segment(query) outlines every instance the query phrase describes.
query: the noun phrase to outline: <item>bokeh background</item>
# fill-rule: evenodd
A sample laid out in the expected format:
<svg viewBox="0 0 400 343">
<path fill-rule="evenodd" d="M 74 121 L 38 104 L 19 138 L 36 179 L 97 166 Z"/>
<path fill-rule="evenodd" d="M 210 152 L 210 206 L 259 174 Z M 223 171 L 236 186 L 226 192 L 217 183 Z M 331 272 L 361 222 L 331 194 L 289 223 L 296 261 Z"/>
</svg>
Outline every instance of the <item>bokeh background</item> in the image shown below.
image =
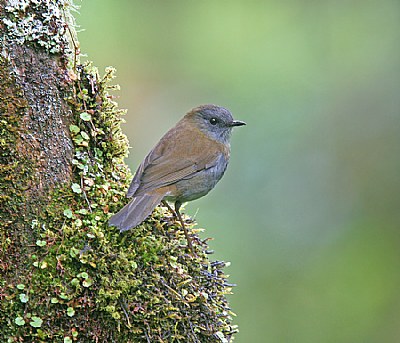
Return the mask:
<svg viewBox="0 0 400 343">
<path fill-rule="evenodd" d="M 236 342 L 355 343 L 400 342 L 400 69 L 400 1 L 363 1 L 136 1 L 87 0 L 82 2 L 77 21 L 83 30 L 79 35 L 82 50 L 103 74 L 105 66 L 112 65 L 118 69 L 116 83 L 121 85 L 118 102 L 122 108 L 128 109 L 124 128 L 132 147 L 127 163 L 134 169 L 162 135 L 190 108 L 203 103 L 215 103 L 229 108 L 236 118 L 248 122 L 246 127 L 236 129 L 232 138 L 232 159 L 225 177 L 209 195 L 186 206 L 187 213 L 196 216 L 199 226 L 207 228 L 204 237 L 213 237 L 214 258 L 233 262 L 228 270 L 230 281 L 238 285 L 230 299 L 240 330 Z"/>
</svg>

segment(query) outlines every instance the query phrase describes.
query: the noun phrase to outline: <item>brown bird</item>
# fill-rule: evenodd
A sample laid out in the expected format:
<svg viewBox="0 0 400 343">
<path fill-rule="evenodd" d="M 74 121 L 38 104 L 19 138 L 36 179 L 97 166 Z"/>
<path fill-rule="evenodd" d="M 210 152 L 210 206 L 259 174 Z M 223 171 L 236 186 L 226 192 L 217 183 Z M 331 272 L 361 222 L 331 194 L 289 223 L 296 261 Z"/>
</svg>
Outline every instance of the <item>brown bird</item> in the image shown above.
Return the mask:
<svg viewBox="0 0 400 343">
<path fill-rule="evenodd" d="M 191 110 L 172 128 L 165 134 L 145 158 L 137 170 L 132 181 L 127 193 L 127 197 L 132 197 L 131 201 L 109 219 L 109 224 L 118 227 L 121 232 L 137 226 L 147 218 L 161 201 L 169 201 L 174 202 L 175 212 L 183 228 L 189 247 L 193 252 L 192 244 L 179 211 L 182 203 L 200 198 L 208 193 L 222 177 L 228 164 L 230 156 L 230 135 L 233 127 L 245 125 L 242 121 L 234 120 L 230 112 L 225 108 L 209 104 L 200 106 Z"/>
</svg>

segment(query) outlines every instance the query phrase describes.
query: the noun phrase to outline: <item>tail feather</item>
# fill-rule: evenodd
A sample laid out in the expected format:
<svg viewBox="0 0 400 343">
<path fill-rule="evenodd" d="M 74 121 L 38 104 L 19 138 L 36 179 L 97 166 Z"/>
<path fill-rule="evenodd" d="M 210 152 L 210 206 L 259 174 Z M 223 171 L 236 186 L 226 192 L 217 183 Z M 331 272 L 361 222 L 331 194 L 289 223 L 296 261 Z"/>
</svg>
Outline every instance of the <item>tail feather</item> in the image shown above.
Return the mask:
<svg viewBox="0 0 400 343">
<path fill-rule="evenodd" d="M 155 207 L 159 204 L 164 196 L 163 194 L 159 194 L 144 194 L 134 198 L 117 213 L 112 216 L 109 220 L 109 225 L 118 227 L 121 232 L 129 229 L 135 227 L 145 220 L 151 213 Z"/>
</svg>

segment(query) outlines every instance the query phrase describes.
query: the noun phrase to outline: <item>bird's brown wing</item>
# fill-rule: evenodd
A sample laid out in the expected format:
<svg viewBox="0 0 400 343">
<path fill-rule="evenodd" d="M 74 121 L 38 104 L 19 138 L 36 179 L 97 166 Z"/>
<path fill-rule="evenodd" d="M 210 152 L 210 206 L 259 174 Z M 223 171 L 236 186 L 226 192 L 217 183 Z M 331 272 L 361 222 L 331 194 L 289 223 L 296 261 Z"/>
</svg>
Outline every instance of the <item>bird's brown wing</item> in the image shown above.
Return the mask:
<svg viewBox="0 0 400 343">
<path fill-rule="evenodd" d="M 170 139 L 167 133 L 147 156 L 138 169 L 128 192 L 128 196 L 138 195 L 143 194 L 155 189 L 170 185 L 182 179 L 186 179 L 191 177 L 199 171 L 212 167 L 216 162 L 220 156 L 223 148 L 221 144 L 214 141 L 210 142 L 208 138 L 202 134 L 199 138 L 197 132 L 185 132 L 191 135 L 189 140 L 184 136 L 175 137 L 175 139 Z M 200 138 L 207 144 L 207 149 L 201 148 L 196 140 Z"/>
</svg>

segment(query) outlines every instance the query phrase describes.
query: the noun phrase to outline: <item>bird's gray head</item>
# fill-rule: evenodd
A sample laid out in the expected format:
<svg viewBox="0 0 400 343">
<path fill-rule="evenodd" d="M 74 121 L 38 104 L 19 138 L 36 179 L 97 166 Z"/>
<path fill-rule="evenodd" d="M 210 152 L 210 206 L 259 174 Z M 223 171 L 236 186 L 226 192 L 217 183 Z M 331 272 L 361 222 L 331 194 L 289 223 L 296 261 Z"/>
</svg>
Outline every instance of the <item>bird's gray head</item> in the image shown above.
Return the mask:
<svg viewBox="0 0 400 343">
<path fill-rule="evenodd" d="M 238 120 L 234 120 L 230 111 L 222 107 L 210 104 L 202 105 L 191 110 L 186 116 L 192 120 L 198 128 L 212 138 L 225 144 L 229 142 L 230 135 L 233 127 L 238 126 L 246 125 L 246 123 Z"/>
</svg>

